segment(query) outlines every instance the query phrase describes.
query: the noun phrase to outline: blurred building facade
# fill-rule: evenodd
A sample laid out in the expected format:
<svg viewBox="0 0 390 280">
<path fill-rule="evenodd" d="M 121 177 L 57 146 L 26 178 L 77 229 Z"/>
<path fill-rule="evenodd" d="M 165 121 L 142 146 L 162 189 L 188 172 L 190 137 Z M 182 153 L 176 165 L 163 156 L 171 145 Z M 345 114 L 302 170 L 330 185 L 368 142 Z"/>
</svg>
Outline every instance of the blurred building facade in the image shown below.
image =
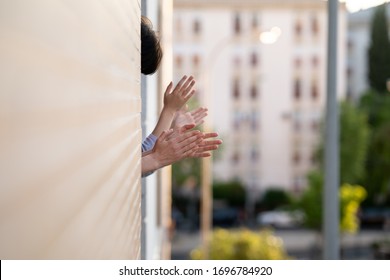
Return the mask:
<svg viewBox="0 0 390 280">
<path fill-rule="evenodd" d="M 184 74 L 193 74 L 197 81 L 197 92 L 201 105 L 209 106 L 209 117 L 212 121 L 213 129 L 219 133 L 224 142 L 219 158 L 214 164 L 214 179 L 219 180 L 240 179 L 252 192 L 260 192 L 270 187 L 278 187 L 291 191 L 300 192 L 306 185 L 306 173 L 316 164 L 314 154 L 320 135 L 320 127 L 326 99 L 327 27 L 327 3 L 319 0 L 276 1 L 260 0 L 223 1 L 215 0 L 174 0 L 173 37 L 173 61 L 174 79 L 178 79 Z M 346 93 L 345 84 L 346 8 L 340 3 L 339 15 L 338 94 L 341 99 Z"/>
<path fill-rule="evenodd" d="M 371 23 L 376 7 L 371 8 L 348 14 L 348 61 L 347 65 L 348 81 L 348 97 L 356 101 L 365 91 L 369 89 L 368 72 L 368 50 L 370 43 Z M 389 25 L 388 30 L 390 30 L 390 5 L 387 3 L 387 16 Z"/>
</svg>

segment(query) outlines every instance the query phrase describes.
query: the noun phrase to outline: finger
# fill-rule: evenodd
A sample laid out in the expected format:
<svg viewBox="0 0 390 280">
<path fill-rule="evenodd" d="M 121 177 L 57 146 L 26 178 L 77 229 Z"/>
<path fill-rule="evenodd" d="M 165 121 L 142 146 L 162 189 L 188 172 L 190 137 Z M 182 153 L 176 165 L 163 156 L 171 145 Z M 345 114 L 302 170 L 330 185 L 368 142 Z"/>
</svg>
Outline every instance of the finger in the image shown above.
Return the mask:
<svg viewBox="0 0 390 280">
<path fill-rule="evenodd" d="M 203 142 L 199 145 L 202 146 L 214 145 L 218 145 L 222 144 L 222 140 L 216 139 L 218 140 L 212 140 L 204 141 L 204 137 L 203 140 Z"/>
<path fill-rule="evenodd" d="M 190 91 L 193 86 L 194 86 L 195 82 L 194 77 L 192 76 L 190 76 L 185 82 L 182 87 L 181 89 L 183 90 L 183 95 L 187 93 L 188 93 L 189 89 Z"/>
<path fill-rule="evenodd" d="M 195 90 L 193 90 L 187 95 L 185 95 L 184 100 L 186 102 L 195 94 Z"/>
<path fill-rule="evenodd" d="M 204 108 L 200 107 L 195 109 L 194 109 L 191 111 L 189 112 L 193 115 L 194 115 L 198 114 L 204 110 Z"/>
<path fill-rule="evenodd" d="M 189 129 L 191 130 L 174 130 L 174 131 L 173 135 L 177 143 L 179 143 L 185 140 L 190 137 L 198 135 L 200 137 L 198 138 L 203 138 L 203 134 L 198 130 L 193 130 Z M 187 127 L 194 127 L 194 124 L 189 124 L 192 125 Z M 181 129 L 186 128 L 184 127 L 188 125 L 184 125 Z"/>
<path fill-rule="evenodd" d="M 195 153 L 193 157 L 197 158 L 210 157 L 211 155 L 212 154 L 208 152 L 202 153 L 196 152 L 198 153 Z"/>
<path fill-rule="evenodd" d="M 184 153 L 187 157 L 191 155 L 193 155 L 198 152 L 198 147 L 196 143 L 191 143 L 191 144 L 183 148 Z"/>
<path fill-rule="evenodd" d="M 198 152 L 203 152 L 217 150 L 219 146 L 217 145 L 205 145 L 207 146 L 202 146 L 198 147 L 197 153 Z"/>
<path fill-rule="evenodd" d="M 204 120 L 202 119 L 198 120 L 195 120 L 196 127 L 197 126 L 198 126 L 204 123 Z"/>
<path fill-rule="evenodd" d="M 166 130 L 162 132 L 158 138 L 159 141 L 163 141 L 167 139 L 173 132 L 173 130 L 171 129 L 167 130 Z"/>
<path fill-rule="evenodd" d="M 192 115 L 194 119 L 201 119 L 207 116 L 207 111 L 209 110 L 200 108 L 195 111 L 191 111 L 191 115 Z"/>
<path fill-rule="evenodd" d="M 195 109 L 190 112 L 193 116 L 194 115 L 202 114 L 208 111 L 208 109 L 203 107 L 201 107 L 196 109 Z"/>
<path fill-rule="evenodd" d="M 170 94 L 173 86 L 172 80 L 166 89 L 165 93 L 164 94 L 165 96 Z"/>
<path fill-rule="evenodd" d="M 187 150 L 190 146 L 191 148 L 195 146 L 198 148 L 201 141 L 199 134 L 197 135 L 192 135 L 192 136 L 182 140 L 182 141 L 176 143 L 177 147 L 178 145 L 178 150 Z"/>
<path fill-rule="evenodd" d="M 203 140 L 203 135 L 198 131 L 191 131 L 182 135 L 177 139 L 177 143 L 183 146 L 187 145 L 193 142 L 198 141 L 199 145 Z"/>
<path fill-rule="evenodd" d="M 205 133 L 204 136 L 205 139 L 217 137 L 218 135 L 218 133 L 214 132 L 210 132 L 212 133 Z"/>
<path fill-rule="evenodd" d="M 174 90 L 174 92 L 176 92 L 180 91 L 181 88 L 184 82 L 186 81 L 187 77 L 185 74 L 176 86 Z"/>
<path fill-rule="evenodd" d="M 180 126 L 179 133 L 184 133 L 186 131 L 191 129 L 195 127 L 195 124 L 193 123 L 189 123 L 191 124 L 186 124 L 181 127 Z"/>
<path fill-rule="evenodd" d="M 204 122 L 204 117 L 205 119 L 206 115 L 200 115 L 202 116 L 193 117 L 194 120 L 197 125 L 198 125 Z"/>
</svg>

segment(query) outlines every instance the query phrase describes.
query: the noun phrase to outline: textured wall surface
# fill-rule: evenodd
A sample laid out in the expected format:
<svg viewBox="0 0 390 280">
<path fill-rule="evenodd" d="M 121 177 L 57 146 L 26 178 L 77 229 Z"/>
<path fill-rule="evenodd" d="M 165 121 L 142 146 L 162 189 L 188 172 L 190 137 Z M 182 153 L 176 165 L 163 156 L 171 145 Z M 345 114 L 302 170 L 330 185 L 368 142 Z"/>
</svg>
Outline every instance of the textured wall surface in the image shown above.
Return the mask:
<svg viewBox="0 0 390 280">
<path fill-rule="evenodd" d="M 97 1 L 93 0 L 73 1 L 47 0 L 27 1 L 0 1 L 0 217 L 0 259 L 140 259 L 140 144 L 141 138 L 140 115 L 141 110 L 139 57 L 140 49 L 139 31 L 140 1 Z"/>
</svg>

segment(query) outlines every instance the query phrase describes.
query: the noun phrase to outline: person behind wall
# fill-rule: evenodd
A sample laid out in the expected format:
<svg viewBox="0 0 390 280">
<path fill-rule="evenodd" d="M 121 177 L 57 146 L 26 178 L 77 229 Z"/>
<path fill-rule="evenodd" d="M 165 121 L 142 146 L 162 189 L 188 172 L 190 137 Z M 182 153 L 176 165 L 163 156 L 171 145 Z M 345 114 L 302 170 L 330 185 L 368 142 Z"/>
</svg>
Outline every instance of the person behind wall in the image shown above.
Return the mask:
<svg viewBox="0 0 390 280">
<path fill-rule="evenodd" d="M 191 76 L 184 76 L 173 89 L 173 82 L 169 84 L 164 94 L 163 107 L 156 125 L 153 131 L 142 143 L 142 177 L 146 176 L 158 169 L 189 157 L 207 157 L 211 156 L 210 151 L 217 150 L 222 141 L 218 139 L 211 139 L 218 136 L 216 132 L 204 133 L 198 130 L 192 130 L 203 122 L 203 118 L 207 116 L 207 109 L 202 107 L 189 112 L 186 104 L 196 91 L 193 88 L 195 84 L 195 79 Z M 141 73 L 145 75 L 149 75 L 156 72 L 160 64 L 163 54 L 161 46 L 158 38 L 149 19 L 143 16 L 141 18 Z"/>
</svg>

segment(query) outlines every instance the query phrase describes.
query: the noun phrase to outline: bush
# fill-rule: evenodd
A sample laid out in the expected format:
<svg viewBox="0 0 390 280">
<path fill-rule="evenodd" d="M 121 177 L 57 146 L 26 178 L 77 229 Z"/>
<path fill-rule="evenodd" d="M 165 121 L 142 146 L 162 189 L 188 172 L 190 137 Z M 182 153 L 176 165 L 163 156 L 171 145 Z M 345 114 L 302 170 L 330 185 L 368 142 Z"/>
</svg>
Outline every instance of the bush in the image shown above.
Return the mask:
<svg viewBox="0 0 390 280">
<path fill-rule="evenodd" d="M 246 229 L 231 231 L 223 229 L 218 229 L 213 232 L 211 241 L 210 242 L 210 247 L 209 258 L 213 260 L 274 260 L 291 259 L 286 253 L 284 249 L 283 242 L 280 238 L 275 236 L 271 230 L 267 229 L 256 232 Z M 191 251 L 191 259 L 196 260 L 205 259 L 204 253 L 200 247 Z"/>
<path fill-rule="evenodd" d="M 216 200 L 221 200 L 226 202 L 229 206 L 234 207 L 244 207 L 246 198 L 245 189 L 241 182 L 237 181 L 231 181 L 227 182 L 217 182 L 213 184 L 213 199 Z"/>
<path fill-rule="evenodd" d="M 256 206 L 261 209 L 268 210 L 273 210 L 278 207 L 287 206 L 291 204 L 292 200 L 288 192 L 280 188 L 274 187 L 270 187 L 272 188 L 267 189 L 264 194 L 260 201 L 258 201 Z"/>
</svg>

